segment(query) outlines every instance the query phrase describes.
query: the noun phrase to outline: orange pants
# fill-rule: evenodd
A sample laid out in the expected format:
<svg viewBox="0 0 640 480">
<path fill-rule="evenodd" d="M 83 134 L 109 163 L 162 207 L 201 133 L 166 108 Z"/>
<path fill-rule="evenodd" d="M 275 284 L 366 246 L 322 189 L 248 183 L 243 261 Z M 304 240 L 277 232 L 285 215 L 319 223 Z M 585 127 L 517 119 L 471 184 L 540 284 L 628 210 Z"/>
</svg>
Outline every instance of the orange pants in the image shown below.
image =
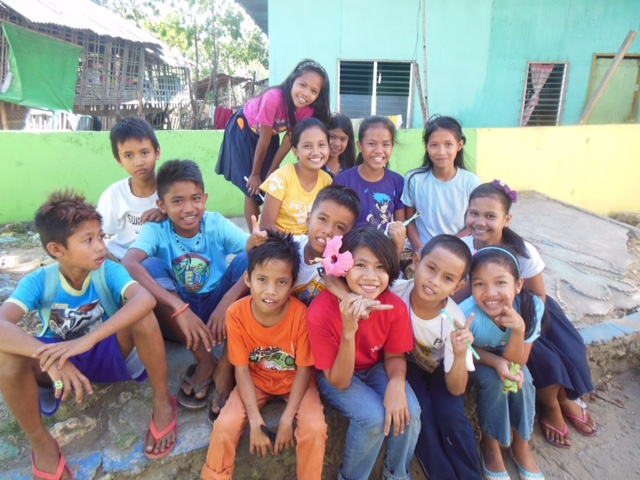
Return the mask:
<svg viewBox="0 0 640 480">
<path fill-rule="evenodd" d="M 311 383 L 304 395 L 295 416 L 297 426 L 294 433 L 296 441 L 297 467 L 297 479 L 321 479 L 327 433 L 327 427 L 324 416 L 324 411 L 316 385 Z M 230 479 L 233 475 L 235 463 L 236 450 L 248 420 L 245 408 L 237 387 L 235 387 L 214 425 L 206 460 L 201 475 L 202 480 Z M 262 408 L 274 396 L 255 387 L 258 408 Z M 280 396 L 288 403 L 289 394 Z"/>
</svg>

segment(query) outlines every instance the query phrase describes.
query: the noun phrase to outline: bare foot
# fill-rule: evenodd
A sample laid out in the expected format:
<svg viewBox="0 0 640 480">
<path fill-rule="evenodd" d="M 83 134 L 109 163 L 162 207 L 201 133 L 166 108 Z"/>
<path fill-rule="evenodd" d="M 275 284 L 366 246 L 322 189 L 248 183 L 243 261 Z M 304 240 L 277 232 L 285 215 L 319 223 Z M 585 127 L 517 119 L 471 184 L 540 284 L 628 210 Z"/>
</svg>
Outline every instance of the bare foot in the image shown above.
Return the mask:
<svg viewBox="0 0 640 480">
<path fill-rule="evenodd" d="M 562 433 L 566 429 L 566 425 L 564 421 L 563 414 L 558 403 L 558 408 L 550 409 L 546 406 L 544 413 L 541 417 L 541 426 L 544 434 L 547 439 L 560 445 L 571 446 L 572 442 L 571 439 L 571 435 L 568 431 L 564 436 Z"/>
<path fill-rule="evenodd" d="M 195 355 L 198 361 L 195 371 L 191 377 L 192 382 L 197 387 L 202 385 L 211 380 L 216 366 L 216 360 L 210 353 L 205 351 L 206 354 L 199 358 L 199 355 Z M 206 386 L 198 390 L 195 395 L 195 398 L 199 400 L 205 398 L 208 394 L 210 386 Z M 184 381 L 181 387 L 186 396 L 191 396 L 193 393 L 193 389 L 192 385 Z"/>
<path fill-rule="evenodd" d="M 61 454 L 59 446 L 53 437 L 49 433 L 45 436 L 42 436 L 40 441 L 35 441 L 31 443 L 32 451 L 32 458 L 34 466 L 42 473 L 49 474 L 53 477 L 56 474 L 61 462 Z M 69 479 L 73 478 L 65 468 L 62 473 L 61 479 Z"/>
<path fill-rule="evenodd" d="M 154 422 L 157 432 L 162 432 L 175 420 L 177 423 L 177 404 L 173 405 L 175 401 L 167 394 L 163 399 L 158 401 L 157 407 L 155 398 L 152 421 Z M 176 428 L 172 428 L 167 434 L 156 440 L 152 434 L 147 435 L 145 446 L 145 452 L 156 455 L 162 453 L 173 445 L 177 441 Z"/>
<path fill-rule="evenodd" d="M 566 415 L 571 424 L 581 433 L 588 436 L 595 434 L 597 430 L 597 423 L 589 414 L 586 409 L 583 409 L 579 404 L 572 400 L 566 399 L 559 404 L 563 415 Z"/>
</svg>

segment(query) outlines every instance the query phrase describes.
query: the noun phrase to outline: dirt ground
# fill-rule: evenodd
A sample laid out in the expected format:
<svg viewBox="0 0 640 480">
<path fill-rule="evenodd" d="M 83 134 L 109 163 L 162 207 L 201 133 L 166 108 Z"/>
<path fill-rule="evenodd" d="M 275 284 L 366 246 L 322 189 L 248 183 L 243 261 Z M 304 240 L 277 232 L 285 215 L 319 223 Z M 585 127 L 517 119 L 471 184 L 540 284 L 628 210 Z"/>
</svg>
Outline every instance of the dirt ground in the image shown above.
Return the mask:
<svg viewBox="0 0 640 480">
<path fill-rule="evenodd" d="M 598 421 L 600 427 L 597 437 L 583 437 L 570 427 L 573 437 L 573 447 L 569 450 L 557 449 L 545 442 L 537 423 L 535 428 L 532 443 L 534 454 L 547 479 L 590 479 L 629 480 L 640 476 L 640 360 L 638 353 L 638 336 L 624 346 L 612 345 L 589 353 L 598 376 L 594 379 L 598 389 L 585 400 L 590 412 Z M 43 250 L 35 243 L 28 226 L 0 229 L 0 302 L 5 300 L 21 277 L 36 268 L 45 257 Z M 24 464 L 26 443 L 4 403 L 0 401 L 0 479 L 5 477 L 2 473 Z M 184 469 L 177 465 L 174 478 L 191 478 L 194 466 L 183 465 Z M 15 459 L 4 460 L 3 450 L 13 445 L 23 452 Z M 24 321 L 25 328 L 33 332 L 37 324 L 32 315 Z M 518 478 L 517 470 L 511 460 L 506 460 L 512 478 Z M 621 350 L 625 357 L 624 366 L 613 367 Z M 595 365 L 601 362 L 608 363 L 605 369 Z M 152 478 L 145 474 L 135 478 Z M 617 371 L 612 375 L 607 375 L 607 371 Z"/>
</svg>

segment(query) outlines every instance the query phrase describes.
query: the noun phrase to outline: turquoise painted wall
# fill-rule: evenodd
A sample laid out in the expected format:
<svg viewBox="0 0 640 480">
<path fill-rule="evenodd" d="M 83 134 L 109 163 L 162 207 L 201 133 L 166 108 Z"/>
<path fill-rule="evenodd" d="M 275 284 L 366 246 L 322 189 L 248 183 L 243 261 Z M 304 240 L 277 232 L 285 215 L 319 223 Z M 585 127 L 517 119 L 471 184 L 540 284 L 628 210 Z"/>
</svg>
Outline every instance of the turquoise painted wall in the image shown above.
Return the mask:
<svg viewBox="0 0 640 480">
<path fill-rule="evenodd" d="M 615 54 L 630 30 L 640 31 L 640 0 L 539 0 L 532 2 L 513 0 L 425 0 L 426 4 L 429 102 L 430 113 L 449 114 L 461 119 L 465 126 L 473 128 L 518 126 L 524 87 L 527 62 L 570 62 L 562 125 L 577 125 L 586 99 L 594 54 Z M 330 77 L 332 106 L 335 110 L 338 59 L 418 61 L 422 73 L 422 16 L 418 12 L 423 0 L 397 0 L 392 3 L 382 0 L 325 0 L 319 8 L 303 8 L 299 0 L 269 1 L 270 73 L 272 84 L 280 83 L 300 59 L 310 56 L 324 65 Z M 419 104 L 416 97 L 413 127 L 419 128 L 423 126 Z M 636 39 L 628 54 L 640 54 L 640 39 Z"/>
<path fill-rule="evenodd" d="M 84 193 L 89 201 L 96 203 L 103 190 L 116 181 L 126 177 L 126 173 L 112 157 L 108 132 L 60 132 L 39 134 L 23 132 L 0 131 L 0 159 L 2 171 L 2 187 L 0 191 L 0 224 L 31 221 L 36 210 L 44 201 L 49 193 L 58 188 L 73 187 Z M 221 176 L 215 174 L 214 170 L 223 133 L 212 131 L 161 131 L 157 133 L 161 148 L 161 162 L 172 159 L 192 159 L 198 163 L 203 173 L 206 189 L 209 194 L 208 209 L 230 216 L 243 216 L 244 198 L 240 191 Z M 403 173 L 420 165 L 424 151 L 422 143 L 420 130 L 409 130 L 400 132 L 391 162 L 393 170 Z M 475 165 L 475 131 L 466 131 L 468 142 L 466 149 L 470 161 Z M 291 162 L 296 159 L 290 154 L 284 162 Z"/>
</svg>

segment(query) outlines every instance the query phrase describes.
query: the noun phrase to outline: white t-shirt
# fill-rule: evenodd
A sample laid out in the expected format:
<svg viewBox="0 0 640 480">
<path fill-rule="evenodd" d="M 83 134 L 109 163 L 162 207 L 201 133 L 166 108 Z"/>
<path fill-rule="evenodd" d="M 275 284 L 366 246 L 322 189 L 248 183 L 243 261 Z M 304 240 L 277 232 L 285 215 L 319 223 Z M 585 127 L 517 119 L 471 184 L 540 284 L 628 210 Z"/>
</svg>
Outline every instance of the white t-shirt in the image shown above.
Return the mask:
<svg viewBox="0 0 640 480">
<path fill-rule="evenodd" d="M 545 268 L 545 264 L 536 248 L 525 240 L 524 244 L 529 255 L 529 258 L 518 255 L 516 257 L 518 261 L 522 277 L 526 279 L 532 278 L 542 272 Z M 476 254 L 477 250 L 474 245 L 472 236 L 467 236 L 462 238 L 463 242 L 468 246 L 472 254 Z"/>
<path fill-rule="evenodd" d="M 297 298 L 308 306 L 315 297 L 325 290 L 325 285 L 319 273 L 323 266 L 319 263 L 310 265 L 305 262 L 304 255 L 304 250 L 308 242 L 308 235 L 301 235 L 295 239 L 299 242 L 300 268 L 296 282 L 291 294 Z"/>
<path fill-rule="evenodd" d="M 458 168 L 456 175 L 449 182 L 442 182 L 436 178 L 431 170 L 427 172 L 413 174 L 410 172 L 406 175 L 404 188 L 401 200 L 407 206 L 412 207 L 421 212 L 421 216 L 414 221 L 421 241 L 424 246 L 433 237 L 440 234 L 448 234 L 455 235 L 465 227 L 465 215 L 471 192 L 482 183 L 479 178 L 471 172 Z"/>
<path fill-rule="evenodd" d="M 129 177 L 111 185 L 102 194 L 96 208 L 103 218 L 103 231 L 112 237 L 106 241 L 109 251 L 120 260 L 125 255 L 127 250 L 137 238 L 142 226 L 141 217 L 143 213 L 153 208 L 157 208 L 157 192 L 151 196 L 144 198 L 134 196 L 129 185 Z"/>
<path fill-rule="evenodd" d="M 398 280 L 391 286 L 390 290 L 401 298 L 407 305 L 411 319 L 415 341 L 414 348 L 409 354 L 409 359 L 428 372 L 433 372 L 442 359 L 444 363 L 445 372 L 449 372 L 453 366 L 454 356 L 450 338 L 454 329 L 450 322 L 441 316 L 431 319 L 422 319 L 415 314 L 411 306 L 410 295 L 414 285 L 414 280 Z M 452 299 L 448 298 L 445 309 L 451 318 L 456 320 L 463 326 L 466 320 L 463 312 Z M 466 363 L 468 372 L 475 370 L 471 352 L 467 349 Z"/>
</svg>

